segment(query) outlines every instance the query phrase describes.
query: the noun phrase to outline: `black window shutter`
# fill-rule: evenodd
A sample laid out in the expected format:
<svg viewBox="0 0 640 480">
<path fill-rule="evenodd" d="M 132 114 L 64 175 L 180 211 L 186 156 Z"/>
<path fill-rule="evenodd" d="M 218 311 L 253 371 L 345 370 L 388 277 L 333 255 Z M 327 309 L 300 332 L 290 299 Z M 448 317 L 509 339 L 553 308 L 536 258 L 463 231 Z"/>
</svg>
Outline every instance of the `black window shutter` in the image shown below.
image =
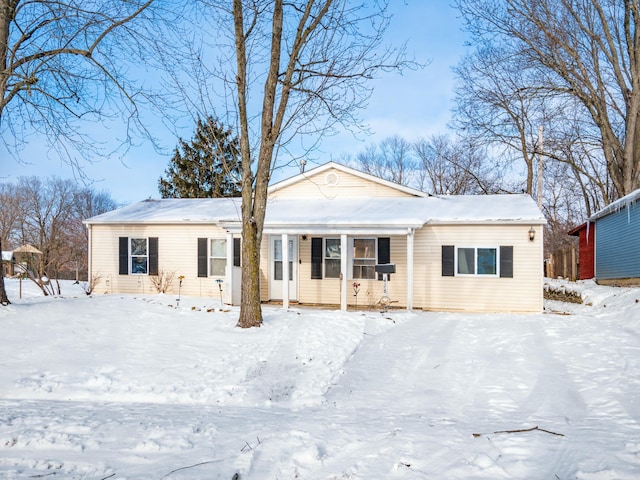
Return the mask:
<svg viewBox="0 0 640 480">
<path fill-rule="evenodd" d="M 207 238 L 197 238 L 197 277 L 207 277 Z"/>
<path fill-rule="evenodd" d="M 311 240 L 311 279 L 322 279 L 322 256 L 323 242 L 322 238 L 318 237 L 313 237 Z"/>
<path fill-rule="evenodd" d="M 500 277 L 509 278 L 513 278 L 513 246 L 500 246 Z"/>
<path fill-rule="evenodd" d="M 455 264 L 454 260 L 455 248 L 456 247 L 447 245 L 442 245 L 442 276 L 455 276 Z"/>
<path fill-rule="evenodd" d="M 391 263 L 390 254 L 390 237 L 378 237 L 377 256 L 377 264 L 387 264 Z M 383 280 L 383 275 L 378 272 L 378 280 Z M 388 274 L 386 278 L 390 279 L 390 274 Z"/>
<path fill-rule="evenodd" d="M 158 237 L 150 237 L 148 241 L 149 243 L 149 275 L 158 275 Z"/>
<path fill-rule="evenodd" d="M 242 266 L 241 265 L 241 239 L 239 238 L 234 238 L 233 241 L 233 266 L 238 267 Z"/>
<path fill-rule="evenodd" d="M 128 264 L 128 237 L 119 237 L 119 275 L 128 275 L 129 271 Z"/>
</svg>

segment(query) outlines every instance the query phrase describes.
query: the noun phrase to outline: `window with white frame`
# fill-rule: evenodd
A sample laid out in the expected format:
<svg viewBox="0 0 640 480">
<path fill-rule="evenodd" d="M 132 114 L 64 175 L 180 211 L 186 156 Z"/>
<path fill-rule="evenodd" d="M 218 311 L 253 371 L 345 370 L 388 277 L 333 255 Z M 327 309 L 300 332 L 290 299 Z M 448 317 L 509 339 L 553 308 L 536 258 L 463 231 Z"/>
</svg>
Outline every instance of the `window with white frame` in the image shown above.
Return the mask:
<svg viewBox="0 0 640 480">
<path fill-rule="evenodd" d="M 353 241 L 353 279 L 375 279 L 376 251 L 376 238 L 370 238 L 364 239 L 362 238 L 355 238 Z"/>
<path fill-rule="evenodd" d="M 147 238 L 130 238 L 130 258 L 131 274 L 147 274 L 149 270 L 148 265 L 149 258 L 148 251 L 148 243 Z"/>
<path fill-rule="evenodd" d="M 283 262 L 282 239 L 274 239 L 273 246 L 273 279 L 278 281 L 283 280 Z M 293 282 L 293 255 L 294 243 L 292 239 L 288 239 L 288 253 L 289 275 L 289 280 Z"/>
<path fill-rule="evenodd" d="M 340 278 L 341 266 L 341 240 L 338 238 L 326 238 L 325 243 L 324 259 L 325 267 L 325 278 Z"/>
<path fill-rule="evenodd" d="M 453 245 L 442 245 L 442 277 L 467 276 L 514 278 L 514 247 L 509 245 L 496 247 L 457 247 Z"/>
<path fill-rule="evenodd" d="M 210 239 L 209 254 L 209 276 L 215 276 L 224 277 L 227 263 L 227 244 L 226 239 Z"/>
<path fill-rule="evenodd" d="M 462 275 L 498 275 L 498 249 L 494 247 L 458 247 L 456 256 L 457 264 L 457 274 Z"/>
</svg>

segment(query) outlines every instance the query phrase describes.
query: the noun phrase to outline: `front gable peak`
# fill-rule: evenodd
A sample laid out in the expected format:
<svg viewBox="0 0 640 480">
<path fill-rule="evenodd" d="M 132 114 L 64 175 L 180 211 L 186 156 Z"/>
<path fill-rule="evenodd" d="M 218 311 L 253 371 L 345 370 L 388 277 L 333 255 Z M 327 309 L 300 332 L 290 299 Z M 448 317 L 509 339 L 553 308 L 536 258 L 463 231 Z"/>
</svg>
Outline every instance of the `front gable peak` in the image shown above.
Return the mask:
<svg viewBox="0 0 640 480">
<path fill-rule="evenodd" d="M 363 197 L 428 197 L 426 193 L 381 178 L 335 162 L 329 162 L 322 165 L 279 182 L 269 187 L 269 194 L 271 198 L 297 197 L 306 197 L 321 196 L 330 198 Z"/>
</svg>

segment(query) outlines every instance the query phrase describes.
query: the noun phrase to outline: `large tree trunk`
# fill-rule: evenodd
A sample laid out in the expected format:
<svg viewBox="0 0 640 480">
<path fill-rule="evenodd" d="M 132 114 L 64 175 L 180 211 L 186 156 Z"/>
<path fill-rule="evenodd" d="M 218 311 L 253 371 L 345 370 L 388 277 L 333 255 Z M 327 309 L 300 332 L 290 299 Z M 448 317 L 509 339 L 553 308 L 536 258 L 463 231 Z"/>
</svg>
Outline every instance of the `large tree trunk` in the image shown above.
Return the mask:
<svg viewBox="0 0 640 480">
<path fill-rule="evenodd" d="M 4 278 L 4 273 L 2 269 L 0 267 L 0 304 L 4 306 L 8 305 L 11 303 L 8 298 L 7 295 L 5 287 Z M 0 252 L 2 251 L 2 247 L 1 238 L 0 241 Z"/>
<path fill-rule="evenodd" d="M 252 166 L 248 137 L 246 101 L 246 47 L 244 42 L 242 6 L 240 0 L 235 0 L 234 5 L 234 24 L 236 31 L 236 52 L 238 63 L 238 72 L 237 81 L 239 96 L 239 106 L 241 122 L 241 136 L 240 140 L 243 176 L 242 208 L 243 238 L 242 256 L 245 263 L 242 267 L 242 281 L 243 285 L 241 307 L 238 326 L 245 328 L 262 325 L 262 316 L 260 294 L 260 250 L 267 202 L 268 186 L 273 160 L 274 146 L 280 131 L 282 111 L 276 120 L 277 126 L 274 126 L 274 112 L 279 75 L 282 33 L 283 12 L 282 0 L 276 0 L 273 14 L 269 71 L 266 78 L 261 123 L 260 143 L 257 166 L 255 174 L 255 184 L 253 183 Z M 281 105 L 286 105 L 288 88 L 283 88 Z"/>
<path fill-rule="evenodd" d="M 265 161 L 259 161 L 254 195 L 243 195 L 243 205 L 242 210 L 243 220 L 242 266 L 242 290 L 240 316 L 237 325 L 242 328 L 259 327 L 263 321 L 261 306 L 260 285 L 260 271 L 261 255 L 260 255 L 266 211 L 268 179 L 269 175 L 260 170 L 260 166 Z M 271 153 L 266 153 L 262 148 L 259 155 L 271 158 Z"/>
<path fill-rule="evenodd" d="M 242 255 L 242 279 L 241 302 L 240 314 L 237 325 L 242 328 L 250 328 L 262 325 L 262 314 L 260 300 L 260 243 L 258 234 L 255 223 L 247 222 L 243 222 Z"/>
</svg>

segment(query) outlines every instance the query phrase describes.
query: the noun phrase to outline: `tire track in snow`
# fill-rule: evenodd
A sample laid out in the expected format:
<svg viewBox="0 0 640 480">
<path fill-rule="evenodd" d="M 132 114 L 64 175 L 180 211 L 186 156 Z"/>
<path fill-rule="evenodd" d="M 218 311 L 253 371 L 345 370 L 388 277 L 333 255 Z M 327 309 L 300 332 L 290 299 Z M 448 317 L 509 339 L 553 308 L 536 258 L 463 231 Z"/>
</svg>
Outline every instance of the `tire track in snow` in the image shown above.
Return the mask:
<svg viewBox="0 0 640 480">
<path fill-rule="evenodd" d="M 395 325 L 389 329 L 372 337 L 365 338 L 355 353 L 344 366 L 344 373 L 332 388 L 327 397 L 328 401 L 338 405 L 345 401 L 361 401 L 374 408 L 376 404 L 382 404 L 387 408 L 391 397 L 396 398 L 396 407 L 399 412 L 417 410 L 425 400 L 431 402 L 437 392 L 431 388 L 429 379 L 433 372 L 443 364 L 447 349 L 456 327 L 456 322 L 452 320 L 434 322 L 433 329 L 426 338 L 416 332 L 423 332 L 423 327 L 416 324 L 417 320 L 408 320 Z M 373 394 L 362 387 L 369 382 L 383 377 L 388 389 Z M 383 354 L 388 348 L 398 352 L 392 359 Z M 398 404 L 396 394 L 399 390 L 405 392 L 404 400 Z M 358 399 L 365 394 L 367 399 Z M 416 403 L 416 397 L 422 399 Z M 419 322 L 426 321 L 420 318 Z"/>
</svg>

